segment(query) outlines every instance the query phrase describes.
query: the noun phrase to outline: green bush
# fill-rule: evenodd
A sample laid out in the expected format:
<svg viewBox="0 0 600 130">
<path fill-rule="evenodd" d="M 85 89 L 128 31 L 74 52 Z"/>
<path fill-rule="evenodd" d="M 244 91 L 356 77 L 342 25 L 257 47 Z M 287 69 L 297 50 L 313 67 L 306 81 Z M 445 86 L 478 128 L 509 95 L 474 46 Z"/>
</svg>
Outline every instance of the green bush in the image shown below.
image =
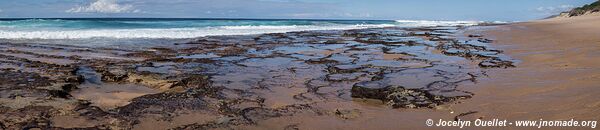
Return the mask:
<svg viewBox="0 0 600 130">
<path fill-rule="evenodd" d="M 570 17 L 575 16 L 579 16 L 585 14 L 587 12 L 600 12 L 600 0 L 593 3 L 585 5 L 581 7 L 575 8 L 572 10 L 568 12 Z"/>
</svg>

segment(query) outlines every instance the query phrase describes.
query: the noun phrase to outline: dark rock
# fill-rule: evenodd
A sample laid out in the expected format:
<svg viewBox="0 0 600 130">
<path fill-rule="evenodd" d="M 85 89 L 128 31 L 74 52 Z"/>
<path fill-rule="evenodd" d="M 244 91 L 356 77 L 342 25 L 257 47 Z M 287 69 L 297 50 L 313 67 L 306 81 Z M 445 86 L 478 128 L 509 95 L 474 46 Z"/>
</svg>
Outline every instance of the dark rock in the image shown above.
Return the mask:
<svg viewBox="0 0 600 130">
<path fill-rule="evenodd" d="M 328 64 L 337 63 L 337 61 L 323 58 L 317 58 L 313 59 L 310 59 L 304 62 L 311 64 Z"/>
<path fill-rule="evenodd" d="M 472 34 L 468 35 L 468 37 L 482 37 L 482 35 L 478 34 Z"/>
<path fill-rule="evenodd" d="M 483 38 L 479 38 L 477 41 L 484 43 L 490 43 L 494 41 L 489 39 Z"/>
<path fill-rule="evenodd" d="M 69 93 L 61 90 L 48 90 L 48 92 L 52 97 L 63 98 L 69 98 L 72 96 Z"/>
<path fill-rule="evenodd" d="M 456 121 L 461 120 L 468 120 L 470 119 L 465 119 L 461 118 L 469 115 L 472 115 L 478 113 L 478 111 L 471 111 L 464 113 L 460 113 L 459 115 L 455 116 L 454 120 Z"/>
<path fill-rule="evenodd" d="M 342 40 L 328 40 L 323 43 L 325 44 L 344 44 L 344 41 Z"/>
<path fill-rule="evenodd" d="M 387 100 L 387 97 L 390 92 L 389 92 L 392 88 L 385 83 L 381 81 L 365 81 L 354 84 L 351 91 L 352 92 L 351 96 L 355 98 L 367 98 L 374 99 Z"/>
<path fill-rule="evenodd" d="M 512 61 L 508 61 L 497 59 L 499 58 L 493 58 L 495 59 L 491 59 L 485 60 L 479 63 L 478 65 L 483 68 L 502 68 L 515 67 Z"/>
<path fill-rule="evenodd" d="M 360 117 L 361 112 L 359 111 L 361 110 L 355 109 L 350 110 L 344 109 L 336 109 L 334 112 L 335 115 L 343 119 L 354 119 Z"/>
<path fill-rule="evenodd" d="M 347 65 L 338 65 L 331 67 L 328 69 L 330 73 L 352 73 L 360 71 L 360 69 L 362 69 L 365 67 L 358 65 L 354 64 L 351 64 Z"/>
<path fill-rule="evenodd" d="M 202 109 L 207 107 L 207 102 L 203 99 L 201 95 L 189 93 L 158 93 L 160 94 L 147 95 L 140 97 L 136 98 L 129 104 L 125 106 L 117 108 L 119 115 L 130 117 L 139 117 L 145 114 L 174 114 L 177 110 L 188 109 Z"/>
<path fill-rule="evenodd" d="M 102 81 L 113 82 L 119 82 L 124 80 L 127 79 L 128 75 L 127 72 L 126 72 L 122 70 L 118 70 L 116 71 L 102 71 L 102 78 L 101 76 Z"/>
<path fill-rule="evenodd" d="M 365 81 L 357 83 L 353 86 L 351 92 L 352 92 L 351 96 L 354 98 L 359 98 L 376 99 L 384 101 L 387 104 L 395 108 L 420 108 L 425 107 L 432 108 L 440 104 L 454 100 L 455 97 L 445 97 L 432 94 L 424 90 L 416 89 L 407 89 L 401 86 L 389 85 L 380 81 Z"/>
</svg>

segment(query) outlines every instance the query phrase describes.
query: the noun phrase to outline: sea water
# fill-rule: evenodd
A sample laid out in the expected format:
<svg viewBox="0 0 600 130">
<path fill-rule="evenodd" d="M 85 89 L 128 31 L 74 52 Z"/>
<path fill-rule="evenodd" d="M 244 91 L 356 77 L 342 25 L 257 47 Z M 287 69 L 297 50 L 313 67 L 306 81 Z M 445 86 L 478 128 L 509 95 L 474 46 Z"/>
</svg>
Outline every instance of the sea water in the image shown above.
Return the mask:
<svg viewBox="0 0 600 130">
<path fill-rule="evenodd" d="M 173 42 L 181 40 L 206 36 L 227 35 L 245 35 L 271 33 L 280 33 L 296 31 L 323 30 L 338 30 L 387 27 L 412 27 L 435 26 L 469 26 L 483 23 L 483 21 L 442 21 L 396 20 L 310 20 L 288 19 L 195 19 L 173 18 L 50 18 L 48 19 L 0 19 L 0 41 L 7 42 L 57 42 L 67 44 L 98 44 L 143 43 L 150 43 Z"/>
</svg>

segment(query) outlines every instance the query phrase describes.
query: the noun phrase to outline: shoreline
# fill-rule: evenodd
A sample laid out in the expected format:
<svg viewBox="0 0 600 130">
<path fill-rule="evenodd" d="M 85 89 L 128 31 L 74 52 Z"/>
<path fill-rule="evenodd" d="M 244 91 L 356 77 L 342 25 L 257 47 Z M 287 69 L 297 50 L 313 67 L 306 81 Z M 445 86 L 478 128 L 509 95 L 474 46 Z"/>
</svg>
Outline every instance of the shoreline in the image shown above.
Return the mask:
<svg viewBox="0 0 600 130">
<path fill-rule="evenodd" d="M 581 31 L 579 27 L 571 27 L 556 20 L 539 21 L 498 25 L 484 25 L 465 28 L 450 27 L 394 28 L 377 28 L 342 30 L 310 31 L 234 36 L 212 36 L 197 38 L 191 42 L 154 46 L 141 50 L 82 47 L 77 45 L 27 44 L 0 43 L 0 65 L 4 87 L 0 101 L 0 128 L 20 128 L 26 123 L 38 128 L 113 128 L 139 129 L 158 128 L 191 129 L 207 128 L 256 129 L 342 129 L 346 128 L 365 129 L 395 129 L 402 128 L 445 129 L 453 127 L 427 127 L 424 122 L 428 119 L 441 120 L 467 120 L 501 118 L 520 120 L 541 118 L 558 120 L 573 117 L 590 120 L 600 114 L 595 108 L 600 107 L 600 102 L 594 101 L 600 93 L 593 85 L 598 84 L 599 61 L 585 61 L 597 55 L 593 42 L 572 47 L 564 45 L 560 48 L 546 47 L 539 42 L 548 42 L 557 45 L 570 41 L 585 42 L 586 36 L 576 36 L 574 29 Z M 555 37 L 543 37 L 548 34 L 555 35 L 567 35 L 575 38 L 555 42 Z M 550 26 L 561 25 L 567 27 L 556 29 L 567 32 L 558 33 Z M 583 101 L 591 103 L 557 103 L 553 101 Z M 48 118 L 36 118 L 38 113 L 51 113 Z M 583 51 L 583 55 L 560 49 L 572 49 Z M 10 124 L 6 122 L 18 122 L 13 118 L 22 118 L 21 123 Z M 556 52 L 571 54 L 566 57 L 558 56 Z M 560 106 L 557 110 L 535 111 Z M 588 29 L 590 36 L 599 32 Z M 75 126 L 71 121 L 82 123 Z M 550 79 L 556 82 L 542 82 Z M 591 95 L 577 95 L 586 92 Z M 577 81 L 560 80 L 565 78 Z M 551 86 L 558 83 L 563 85 Z"/>
</svg>

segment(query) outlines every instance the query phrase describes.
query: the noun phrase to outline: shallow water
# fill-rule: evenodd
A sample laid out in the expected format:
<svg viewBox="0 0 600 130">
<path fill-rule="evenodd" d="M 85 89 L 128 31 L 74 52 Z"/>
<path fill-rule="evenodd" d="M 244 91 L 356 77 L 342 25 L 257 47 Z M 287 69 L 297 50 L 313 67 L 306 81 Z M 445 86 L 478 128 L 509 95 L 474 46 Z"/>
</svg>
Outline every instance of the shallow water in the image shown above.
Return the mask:
<svg viewBox="0 0 600 130">
<path fill-rule="evenodd" d="M 108 110 L 123 106 L 129 104 L 132 99 L 145 95 L 158 93 L 162 91 L 149 88 L 145 86 L 134 84 L 121 84 L 107 83 L 95 84 L 88 83 L 78 86 L 80 88 L 70 93 L 73 97 L 77 99 L 90 101 L 92 104 L 92 106 L 97 106 L 106 110 Z"/>
<path fill-rule="evenodd" d="M 85 80 L 83 84 L 79 85 L 78 88 L 70 93 L 74 98 L 82 100 L 86 100 L 91 102 L 93 106 L 97 106 L 106 110 L 112 109 L 123 106 L 129 104 L 132 99 L 138 97 L 145 95 L 158 93 L 162 91 L 152 89 L 146 86 L 130 83 L 123 84 L 115 83 L 106 83 L 101 80 L 102 75 L 98 73 L 94 70 L 88 67 L 80 67 L 76 74 L 83 76 Z"/>
</svg>

